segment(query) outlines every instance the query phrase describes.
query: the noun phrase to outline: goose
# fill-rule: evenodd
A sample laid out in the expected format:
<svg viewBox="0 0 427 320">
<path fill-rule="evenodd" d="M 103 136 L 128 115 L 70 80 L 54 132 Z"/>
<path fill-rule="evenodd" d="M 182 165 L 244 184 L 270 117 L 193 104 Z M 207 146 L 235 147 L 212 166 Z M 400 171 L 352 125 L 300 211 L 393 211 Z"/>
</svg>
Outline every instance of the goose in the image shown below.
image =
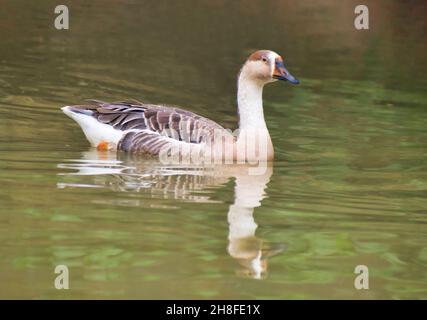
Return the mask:
<svg viewBox="0 0 427 320">
<path fill-rule="evenodd" d="M 170 156 L 172 148 L 183 154 L 201 153 L 209 153 L 221 144 L 222 159 L 234 160 L 239 159 L 245 161 L 257 160 L 270 161 L 274 160 L 274 150 L 264 117 L 262 94 L 264 85 L 280 80 L 298 84 L 298 80 L 287 71 L 281 56 L 271 50 L 258 50 L 250 55 L 239 72 L 237 96 L 239 122 L 238 135 L 234 135 L 220 125 L 213 121 L 197 114 L 174 106 L 149 104 L 136 101 L 124 101 L 109 103 L 97 100 L 88 100 L 89 104 L 66 106 L 62 108 L 63 112 L 79 124 L 90 144 L 100 150 L 120 150 L 133 153 L 144 153 L 156 156 L 160 156 L 165 149 Z M 226 152 L 231 149 L 231 153 L 227 157 Z"/>
</svg>

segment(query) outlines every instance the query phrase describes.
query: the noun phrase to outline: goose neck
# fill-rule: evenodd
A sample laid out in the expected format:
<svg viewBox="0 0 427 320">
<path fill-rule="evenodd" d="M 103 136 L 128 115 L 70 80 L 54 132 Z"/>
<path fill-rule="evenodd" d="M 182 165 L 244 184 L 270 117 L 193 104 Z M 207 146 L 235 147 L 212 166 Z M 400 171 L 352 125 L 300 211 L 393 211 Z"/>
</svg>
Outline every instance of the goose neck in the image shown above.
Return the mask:
<svg viewBox="0 0 427 320">
<path fill-rule="evenodd" d="M 266 129 L 266 125 L 264 117 L 262 96 L 263 92 L 263 83 L 252 79 L 248 79 L 243 73 L 239 76 L 238 87 L 238 101 L 239 123 L 239 129 Z"/>
</svg>

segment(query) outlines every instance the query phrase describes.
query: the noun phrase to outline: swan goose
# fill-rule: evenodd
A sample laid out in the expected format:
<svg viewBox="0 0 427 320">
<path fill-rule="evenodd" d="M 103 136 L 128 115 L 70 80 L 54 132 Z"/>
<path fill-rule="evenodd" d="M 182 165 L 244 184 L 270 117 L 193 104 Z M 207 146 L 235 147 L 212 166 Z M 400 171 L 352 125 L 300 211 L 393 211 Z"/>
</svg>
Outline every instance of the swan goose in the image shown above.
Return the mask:
<svg viewBox="0 0 427 320">
<path fill-rule="evenodd" d="M 173 147 L 179 147 L 178 150 L 198 150 L 212 150 L 217 142 L 213 137 L 219 132 L 223 137 L 222 151 L 224 155 L 227 147 L 231 147 L 232 153 L 230 157 L 234 160 L 239 158 L 240 151 L 244 150 L 243 155 L 243 161 L 260 160 L 274 160 L 274 150 L 264 117 L 262 95 L 264 85 L 279 80 L 287 81 L 293 84 L 300 83 L 286 69 L 282 59 L 277 53 L 267 50 L 260 50 L 251 54 L 241 69 L 238 78 L 238 92 L 237 97 L 239 121 L 239 134 L 235 138 L 230 132 L 215 122 L 189 111 L 175 107 L 142 103 L 137 101 L 130 101 L 110 103 L 91 99 L 89 104 L 68 106 L 62 108 L 63 112 L 79 124 L 91 145 L 101 150 L 121 150 L 134 153 L 146 153 L 158 156 L 164 150 L 169 150 Z M 257 142 L 252 153 L 247 152 L 249 143 Z M 264 143 L 265 150 L 261 151 L 258 146 Z"/>
</svg>

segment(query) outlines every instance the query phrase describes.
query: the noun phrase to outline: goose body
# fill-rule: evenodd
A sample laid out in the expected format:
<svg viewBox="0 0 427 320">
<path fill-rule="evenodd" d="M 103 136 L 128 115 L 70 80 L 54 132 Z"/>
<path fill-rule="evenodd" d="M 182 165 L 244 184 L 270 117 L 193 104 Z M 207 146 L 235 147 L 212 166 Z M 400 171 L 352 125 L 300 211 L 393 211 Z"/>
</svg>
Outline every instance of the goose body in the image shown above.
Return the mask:
<svg viewBox="0 0 427 320">
<path fill-rule="evenodd" d="M 278 80 L 286 80 L 294 84 L 299 83 L 284 67 L 282 58 L 276 53 L 266 50 L 260 50 L 251 55 L 241 69 L 238 80 L 238 95 L 239 133 L 237 137 L 215 122 L 192 112 L 171 106 L 147 104 L 137 101 L 128 101 L 109 103 L 92 99 L 89 104 L 68 106 L 62 108 L 63 112 L 79 124 L 91 145 L 102 150 L 121 150 L 127 152 L 159 155 L 165 150 L 177 150 L 181 153 L 210 153 L 221 143 L 222 160 L 226 157 L 227 150 L 232 152 L 227 156 L 232 160 L 237 160 L 243 149 L 243 160 L 272 160 L 274 156 L 273 147 L 264 118 L 262 99 L 262 92 L 265 84 Z M 253 148 L 247 144 L 257 142 Z"/>
</svg>

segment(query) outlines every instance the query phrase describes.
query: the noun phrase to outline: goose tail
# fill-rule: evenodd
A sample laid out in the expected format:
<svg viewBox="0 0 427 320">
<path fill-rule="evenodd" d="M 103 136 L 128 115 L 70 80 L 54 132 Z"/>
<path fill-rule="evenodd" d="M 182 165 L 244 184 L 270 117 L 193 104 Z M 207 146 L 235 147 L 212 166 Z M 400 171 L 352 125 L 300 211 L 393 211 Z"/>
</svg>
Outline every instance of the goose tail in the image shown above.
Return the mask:
<svg viewBox="0 0 427 320">
<path fill-rule="evenodd" d="M 93 115 L 93 111 L 89 109 L 83 108 L 80 106 L 65 106 L 61 108 L 64 113 L 78 123 L 90 144 L 100 150 L 116 150 L 119 142 L 122 138 L 126 132 L 116 129 L 112 126 L 104 123 L 99 122 Z"/>
</svg>

